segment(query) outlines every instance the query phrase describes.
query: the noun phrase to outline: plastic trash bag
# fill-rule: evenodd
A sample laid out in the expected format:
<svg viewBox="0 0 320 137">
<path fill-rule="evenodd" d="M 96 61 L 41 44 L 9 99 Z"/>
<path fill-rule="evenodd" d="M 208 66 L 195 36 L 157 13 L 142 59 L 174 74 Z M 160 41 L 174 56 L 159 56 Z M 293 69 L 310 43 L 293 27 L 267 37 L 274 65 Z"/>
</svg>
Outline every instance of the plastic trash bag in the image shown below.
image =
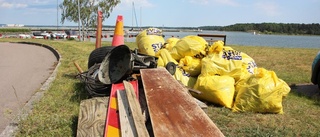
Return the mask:
<svg viewBox="0 0 320 137">
<path fill-rule="evenodd" d="M 195 77 L 197 77 L 201 72 L 201 59 L 199 59 L 194 57 L 188 56 L 183 57 L 185 58 L 180 59 L 178 66 L 180 67 L 192 76 Z"/>
<path fill-rule="evenodd" d="M 251 57 L 244 53 L 233 49 L 233 48 L 223 45 L 225 44 L 221 41 L 216 41 L 218 42 L 213 43 L 208 50 L 208 55 L 202 61 L 207 65 L 203 65 L 201 74 L 216 75 L 227 75 L 232 77 L 235 78 L 236 82 L 242 78 L 243 78 L 254 73 L 254 71 L 257 67 L 256 63 L 255 62 Z"/>
<path fill-rule="evenodd" d="M 208 44 L 205 39 L 202 38 L 202 37 L 190 35 L 190 36 L 183 37 L 183 38 L 178 41 L 172 49 L 171 52 L 172 57 L 176 60 L 178 61 L 182 58 L 186 56 L 190 56 L 199 58 L 203 58 L 206 54 L 206 49 L 208 45 Z"/>
<path fill-rule="evenodd" d="M 195 85 L 194 84 L 194 89 L 198 90 L 202 92 L 201 94 L 197 94 L 191 93 L 193 96 L 201 100 L 205 100 L 206 101 L 224 106 L 228 108 L 232 108 L 234 96 L 234 84 L 235 82 L 233 78 L 229 76 L 209 76 L 199 75 L 199 76 Z"/>
<path fill-rule="evenodd" d="M 164 47 L 170 51 L 172 50 L 172 49 L 180 39 L 179 38 L 171 37 L 173 38 L 168 38 L 165 42 L 165 43 Z"/>
<path fill-rule="evenodd" d="M 242 60 L 239 59 L 241 59 L 240 54 L 236 53 L 228 56 L 233 56 L 236 58 L 234 59 L 228 59 L 225 57 L 224 56 L 229 53 L 229 51 L 227 50 L 215 54 L 211 54 L 202 59 L 201 62 L 202 67 L 201 68 L 201 75 L 207 75 L 212 76 L 217 75 L 222 76 L 226 75 L 234 78 L 238 80 L 239 79 L 240 79 L 242 72 L 241 73 L 242 65 Z M 235 53 L 233 52 L 231 52 L 231 53 Z"/>
<path fill-rule="evenodd" d="M 141 32 L 140 32 L 136 38 L 136 42 L 138 47 L 139 53 L 145 54 L 153 56 L 163 47 L 165 41 L 162 35 L 162 31 L 158 29 L 154 28 L 150 28 L 145 30 Z"/>
<path fill-rule="evenodd" d="M 236 84 L 235 89 L 235 95 L 237 95 L 238 90 L 239 92 L 239 87 L 241 87 L 241 84 L 245 82 L 240 82 L 246 79 L 256 72 L 257 72 L 258 67 L 257 66 L 255 62 L 251 57 L 244 53 L 241 53 L 243 62 L 242 66 L 240 79 L 237 80 L 235 86 Z"/>
<path fill-rule="evenodd" d="M 177 67 L 175 74 L 173 76 L 176 80 L 180 82 L 184 85 L 190 88 L 193 88 L 197 80 L 197 77 L 191 77 L 190 74 L 189 74 L 182 69 L 178 68 Z"/>
<path fill-rule="evenodd" d="M 171 55 L 167 49 L 162 49 L 158 51 L 155 56 L 158 57 L 158 62 L 157 66 L 161 67 L 165 67 L 169 62 L 173 62 L 173 63 L 178 65 L 178 62 L 174 59 L 173 59 Z"/>
<path fill-rule="evenodd" d="M 270 113 L 276 113 L 283 114 L 282 100 L 291 90 L 287 83 L 282 80 L 278 78 L 274 71 L 269 71 L 262 68 L 258 68 L 256 73 L 250 76 L 246 79 L 238 83 L 239 90 L 236 96 L 233 108 L 232 109 L 233 112 L 249 112 Z"/>
</svg>

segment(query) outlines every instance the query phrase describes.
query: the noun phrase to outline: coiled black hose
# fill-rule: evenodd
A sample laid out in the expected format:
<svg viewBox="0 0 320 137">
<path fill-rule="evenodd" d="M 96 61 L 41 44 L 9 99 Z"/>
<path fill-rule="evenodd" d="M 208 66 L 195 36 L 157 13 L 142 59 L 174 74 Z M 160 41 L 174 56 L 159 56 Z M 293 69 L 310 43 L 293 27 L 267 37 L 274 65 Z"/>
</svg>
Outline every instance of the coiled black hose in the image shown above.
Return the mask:
<svg viewBox="0 0 320 137">
<path fill-rule="evenodd" d="M 96 64 L 89 68 L 88 71 L 78 74 L 77 77 L 81 82 L 85 83 L 85 90 L 88 92 L 91 97 L 98 97 L 109 96 L 110 94 L 112 85 L 110 84 L 104 84 L 99 81 L 98 76 L 98 72 L 100 66 L 100 62 L 99 64 Z"/>
</svg>

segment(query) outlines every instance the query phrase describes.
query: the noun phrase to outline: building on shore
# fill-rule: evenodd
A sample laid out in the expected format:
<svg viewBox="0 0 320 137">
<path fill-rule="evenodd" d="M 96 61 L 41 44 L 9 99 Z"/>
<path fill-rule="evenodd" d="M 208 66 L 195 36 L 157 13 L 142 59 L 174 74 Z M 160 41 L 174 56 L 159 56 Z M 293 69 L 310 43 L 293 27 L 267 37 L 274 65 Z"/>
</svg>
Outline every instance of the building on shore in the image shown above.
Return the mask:
<svg viewBox="0 0 320 137">
<path fill-rule="evenodd" d="M 6 24 L 5 27 L 24 27 L 24 25 L 22 24 Z"/>
</svg>

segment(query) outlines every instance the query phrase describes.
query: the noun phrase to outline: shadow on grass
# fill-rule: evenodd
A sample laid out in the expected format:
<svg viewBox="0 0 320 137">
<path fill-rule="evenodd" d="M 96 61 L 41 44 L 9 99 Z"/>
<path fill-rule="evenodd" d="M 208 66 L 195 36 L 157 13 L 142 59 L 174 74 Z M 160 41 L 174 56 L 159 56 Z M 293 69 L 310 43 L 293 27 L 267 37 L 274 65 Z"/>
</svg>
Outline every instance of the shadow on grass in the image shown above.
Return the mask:
<svg viewBox="0 0 320 137">
<path fill-rule="evenodd" d="M 77 74 L 63 74 L 63 78 L 64 77 L 71 79 L 74 79 L 78 81 L 76 83 L 75 81 L 73 88 L 74 94 L 75 95 L 71 96 L 70 100 L 73 102 L 75 102 L 79 103 L 82 101 L 80 100 L 88 99 L 89 97 L 89 96 L 86 90 L 85 89 L 85 84 L 80 81 L 81 80 L 77 78 Z"/>
<path fill-rule="evenodd" d="M 319 90 L 317 85 L 309 84 L 300 84 L 296 85 L 293 85 L 289 86 L 291 87 L 291 92 L 295 95 L 301 97 L 305 97 L 314 101 L 315 103 L 315 105 L 320 106 L 320 90 Z"/>
<path fill-rule="evenodd" d="M 73 116 L 72 119 L 72 123 L 71 127 L 72 131 L 72 136 L 75 137 L 77 136 L 77 130 L 78 120 L 78 116 Z"/>
</svg>

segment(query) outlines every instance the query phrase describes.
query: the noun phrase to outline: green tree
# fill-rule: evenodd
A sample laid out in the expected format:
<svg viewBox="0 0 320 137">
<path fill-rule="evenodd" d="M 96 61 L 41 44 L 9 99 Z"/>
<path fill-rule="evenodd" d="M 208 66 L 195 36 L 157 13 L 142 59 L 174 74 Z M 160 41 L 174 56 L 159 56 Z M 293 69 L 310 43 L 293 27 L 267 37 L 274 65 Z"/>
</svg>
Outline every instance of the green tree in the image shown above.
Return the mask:
<svg viewBox="0 0 320 137">
<path fill-rule="evenodd" d="M 62 11 L 61 16 L 61 21 L 62 25 L 66 20 L 73 22 L 78 23 L 79 19 L 78 18 L 78 1 L 79 1 L 80 9 L 80 17 L 81 29 L 86 31 L 82 31 L 84 35 L 82 36 L 86 37 L 88 33 L 88 29 L 91 27 L 95 27 L 97 23 L 98 9 L 103 13 L 102 20 L 104 20 L 110 16 L 110 13 L 116 5 L 120 3 L 120 0 L 65 0 L 59 6 Z"/>
</svg>

